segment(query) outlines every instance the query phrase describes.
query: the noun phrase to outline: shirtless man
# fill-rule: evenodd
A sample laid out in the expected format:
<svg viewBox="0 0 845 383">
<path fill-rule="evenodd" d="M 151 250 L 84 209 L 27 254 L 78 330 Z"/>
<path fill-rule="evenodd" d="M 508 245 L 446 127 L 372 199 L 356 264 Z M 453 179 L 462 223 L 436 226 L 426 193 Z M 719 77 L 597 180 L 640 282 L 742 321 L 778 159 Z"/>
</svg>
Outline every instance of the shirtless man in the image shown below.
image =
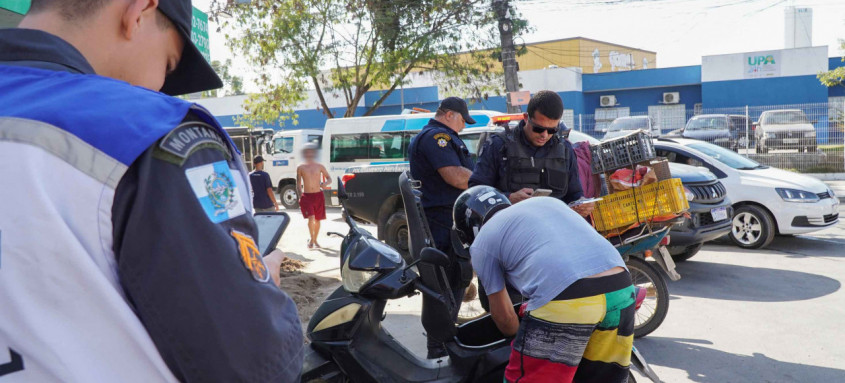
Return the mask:
<svg viewBox="0 0 845 383">
<path fill-rule="evenodd" d="M 331 183 L 330 176 L 324 166 L 316 162 L 317 146 L 313 144 L 306 144 L 302 151 L 305 163 L 298 166 L 297 171 L 297 191 L 300 197 L 299 204 L 304 218 L 308 219 L 308 225 L 311 238 L 308 243 L 308 249 L 320 248 L 317 242 L 317 238 L 320 227 L 320 221 L 326 219 L 325 210 L 325 200 L 322 190 Z"/>
</svg>

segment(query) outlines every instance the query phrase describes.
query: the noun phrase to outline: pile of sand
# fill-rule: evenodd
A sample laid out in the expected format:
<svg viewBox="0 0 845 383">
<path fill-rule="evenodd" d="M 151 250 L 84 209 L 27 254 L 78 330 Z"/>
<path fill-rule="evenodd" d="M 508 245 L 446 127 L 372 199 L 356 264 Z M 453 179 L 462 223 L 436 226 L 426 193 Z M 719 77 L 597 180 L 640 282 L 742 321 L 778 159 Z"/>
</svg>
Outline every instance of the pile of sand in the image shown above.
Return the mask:
<svg viewBox="0 0 845 383">
<path fill-rule="evenodd" d="M 301 270 L 305 267 L 305 263 L 288 258 L 282 262 L 280 277 L 280 287 L 295 301 L 304 332 L 310 318 L 325 298 L 341 284 L 340 279 L 317 276 L 312 274 L 303 273 Z"/>
</svg>

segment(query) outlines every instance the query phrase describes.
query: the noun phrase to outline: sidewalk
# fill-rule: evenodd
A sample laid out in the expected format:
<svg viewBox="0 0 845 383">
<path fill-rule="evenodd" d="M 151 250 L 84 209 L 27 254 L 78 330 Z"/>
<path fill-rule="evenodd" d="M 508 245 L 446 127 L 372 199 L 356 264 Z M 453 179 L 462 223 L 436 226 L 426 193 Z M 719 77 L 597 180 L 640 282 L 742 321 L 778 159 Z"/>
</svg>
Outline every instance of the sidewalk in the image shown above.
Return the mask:
<svg viewBox="0 0 845 383">
<path fill-rule="evenodd" d="M 824 181 L 834 192 L 839 199 L 841 203 L 845 203 L 845 181 Z"/>
</svg>

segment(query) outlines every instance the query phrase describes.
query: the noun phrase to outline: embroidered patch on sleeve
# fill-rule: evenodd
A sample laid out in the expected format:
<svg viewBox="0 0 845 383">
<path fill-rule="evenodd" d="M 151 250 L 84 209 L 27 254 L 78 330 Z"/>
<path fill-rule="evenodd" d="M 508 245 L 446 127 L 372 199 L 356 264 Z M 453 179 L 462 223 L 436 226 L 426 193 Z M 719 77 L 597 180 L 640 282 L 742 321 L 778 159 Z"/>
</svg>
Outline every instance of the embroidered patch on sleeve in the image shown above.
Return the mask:
<svg viewBox="0 0 845 383">
<path fill-rule="evenodd" d="M 433 137 L 441 148 L 445 148 L 448 144 L 451 139 L 451 135 L 450 137 L 449 134 L 443 133 L 438 133 L 433 136 Z"/>
<path fill-rule="evenodd" d="M 231 232 L 232 237 L 236 240 L 241 259 L 244 265 L 256 281 L 262 282 L 266 282 L 269 280 L 270 276 L 268 269 L 263 261 L 255 242 L 253 238 L 247 234 L 232 229 Z"/>
<path fill-rule="evenodd" d="M 192 152 L 202 148 L 209 147 L 217 149 L 225 153 L 229 156 L 230 154 L 226 143 L 216 129 L 210 125 L 199 122 L 188 122 L 180 125 L 165 136 L 159 143 L 158 148 L 168 153 L 183 159 L 189 157 Z"/>
<path fill-rule="evenodd" d="M 239 190 L 239 184 L 236 178 L 240 176 L 239 171 L 230 169 L 226 161 L 220 161 L 213 163 L 191 168 L 185 171 L 187 179 L 199 202 L 211 222 L 218 223 L 243 215 L 246 211 Z"/>
</svg>

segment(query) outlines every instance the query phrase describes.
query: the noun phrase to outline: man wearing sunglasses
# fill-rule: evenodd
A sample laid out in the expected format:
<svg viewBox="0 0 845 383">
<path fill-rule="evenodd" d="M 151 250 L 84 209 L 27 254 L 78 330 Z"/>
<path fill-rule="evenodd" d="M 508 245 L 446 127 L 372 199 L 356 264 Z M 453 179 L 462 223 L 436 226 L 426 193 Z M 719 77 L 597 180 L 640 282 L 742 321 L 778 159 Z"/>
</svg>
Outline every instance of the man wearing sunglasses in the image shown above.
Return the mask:
<svg viewBox="0 0 845 383">
<path fill-rule="evenodd" d="M 577 162 L 575 154 L 570 143 L 558 136 L 560 120 L 563 114 L 563 103 L 559 95 L 552 91 L 544 90 L 534 95 L 530 100 L 522 121 L 515 129 L 494 135 L 485 144 L 469 182 L 469 186 L 486 185 L 495 187 L 503 192 L 513 204 L 530 198 L 536 189 L 547 189 L 552 191 L 550 196 L 569 203 L 584 197 L 577 170 Z M 592 202 L 572 207 L 580 216 L 588 216 L 593 208 Z"/>
</svg>

